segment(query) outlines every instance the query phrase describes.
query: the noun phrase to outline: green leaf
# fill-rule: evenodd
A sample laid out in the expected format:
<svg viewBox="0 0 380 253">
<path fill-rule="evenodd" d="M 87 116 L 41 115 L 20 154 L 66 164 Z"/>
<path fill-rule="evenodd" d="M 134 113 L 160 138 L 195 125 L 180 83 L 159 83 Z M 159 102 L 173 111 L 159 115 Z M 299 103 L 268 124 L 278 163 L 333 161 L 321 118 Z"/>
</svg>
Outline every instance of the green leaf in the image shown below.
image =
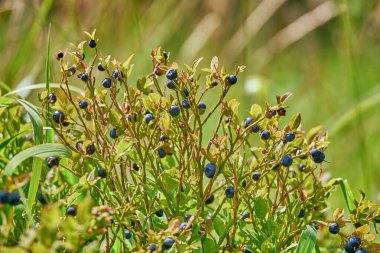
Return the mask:
<svg viewBox="0 0 380 253">
<path fill-rule="evenodd" d="M 16 139 L 18 136 L 24 133 L 24 131 L 23 131 L 21 132 L 20 132 L 17 134 L 5 140 L 0 143 L 0 150 L 1 150 Z"/>
<path fill-rule="evenodd" d="M 46 158 L 52 156 L 72 157 L 70 149 L 61 144 L 39 144 L 41 145 L 36 145 L 32 147 L 22 151 L 13 157 L 11 161 L 9 162 L 5 168 L 5 174 L 7 175 L 11 175 L 15 170 L 17 166 L 25 160 L 32 157 Z"/>
<path fill-rule="evenodd" d="M 316 230 L 312 227 L 308 225 L 306 229 L 302 232 L 296 251 L 296 253 L 312 253 L 315 247 L 316 243 Z"/>
<path fill-rule="evenodd" d="M 356 210 L 356 206 L 354 202 L 355 199 L 349 185 L 347 180 L 341 180 L 339 183 L 342 190 L 342 192 L 344 196 L 347 206 L 350 212 L 351 213 L 352 213 Z"/>
<path fill-rule="evenodd" d="M 299 126 L 301 122 L 301 115 L 299 112 L 298 114 L 294 115 L 290 121 L 289 124 L 290 129 L 292 130 L 296 130 Z"/>
<path fill-rule="evenodd" d="M 262 109 L 260 105 L 256 104 L 253 104 L 250 109 L 250 113 L 254 118 L 256 120 L 260 117 L 262 113 Z"/>
<path fill-rule="evenodd" d="M 203 244 L 203 252 L 212 253 L 216 253 L 218 252 L 218 248 L 216 242 L 213 240 L 209 238 L 205 238 L 207 239 L 204 239 Z"/>
<path fill-rule="evenodd" d="M 261 219 L 265 218 L 265 217 L 268 212 L 268 207 L 266 202 L 264 198 L 260 197 L 258 197 L 255 201 L 254 208 L 255 214 L 257 218 Z"/>
<path fill-rule="evenodd" d="M 14 90 L 3 95 L 5 96 L 14 95 L 12 94 L 17 94 L 20 92 L 28 90 L 43 89 L 47 88 L 46 87 L 46 83 L 37 83 L 39 84 L 34 84 Z M 81 94 L 85 91 L 84 90 L 74 86 L 69 85 L 69 87 L 70 91 L 75 92 L 79 94 Z M 60 88 L 61 86 L 60 84 L 56 83 L 50 83 L 50 87 L 53 88 Z M 66 86 L 62 86 L 65 88 L 66 88 Z"/>
</svg>

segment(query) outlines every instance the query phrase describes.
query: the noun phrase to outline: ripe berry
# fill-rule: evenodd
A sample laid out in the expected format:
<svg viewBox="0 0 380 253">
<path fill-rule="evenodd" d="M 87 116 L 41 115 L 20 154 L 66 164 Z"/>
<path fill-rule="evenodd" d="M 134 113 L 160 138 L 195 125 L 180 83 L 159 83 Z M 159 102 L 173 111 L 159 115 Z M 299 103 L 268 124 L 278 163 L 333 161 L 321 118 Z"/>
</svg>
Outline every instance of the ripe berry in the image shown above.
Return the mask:
<svg viewBox="0 0 380 253">
<path fill-rule="evenodd" d="M 317 163 L 322 163 L 324 161 L 325 157 L 324 153 L 322 152 L 318 149 L 314 149 L 310 151 L 310 153 L 314 162 Z"/>
<path fill-rule="evenodd" d="M 154 243 L 152 243 L 149 248 L 151 252 L 152 250 L 152 252 L 155 251 L 157 249 L 157 245 Z"/>
<path fill-rule="evenodd" d="M 132 168 L 136 171 L 139 171 L 139 167 L 134 161 L 132 164 Z"/>
<path fill-rule="evenodd" d="M 332 222 L 329 226 L 329 232 L 332 234 L 338 234 L 340 229 L 339 226 L 339 224 L 335 222 L 333 224 Z"/>
<path fill-rule="evenodd" d="M 369 253 L 369 251 L 365 249 L 360 249 L 355 252 L 356 253 Z"/>
<path fill-rule="evenodd" d="M 184 215 L 186 216 L 184 217 L 187 222 L 192 216 L 191 214 L 186 214 L 188 215 Z"/>
<path fill-rule="evenodd" d="M 178 83 L 177 79 L 173 79 L 175 80 L 167 80 L 166 84 L 169 89 L 174 89 L 176 88 L 176 84 Z"/>
<path fill-rule="evenodd" d="M 86 149 L 86 154 L 90 155 L 94 154 L 96 149 L 94 145 L 95 144 L 91 144 L 87 146 Z"/>
<path fill-rule="evenodd" d="M 178 75 L 178 74 L 176 69 L 169 69 L 166 74 L 167 79 L 172 80 L 176 79 Z"/>
<path fill-rule="evenodd" d="M 260 127 L 258 125 L 254 124 L 253 126 L 252 124 L 252 132 L 255 133 L 259 132 L 260 131 Z"/>
<path fill-rule="evenodd" d="M 64 57 L 64 53 L 62 52 L 58 52 L 56 55 L 56 59 L 59 60 L 63 58 Z"/>
<path fill-rule="evenodd" d="M 242 183 L 242 187 L 245 188 L 247 184 L 246 180 L 243 180 Z"/>
<path fill-rule="evenodd" d="M 149 122 L 155 119 L 155 116 L 152 114 L 149 113 L 145 115 L 144 118 L 146 123 L 149 124 Z"/>
<path fill-rule="evenodd" d="M 244 211 L 241 216 L 242 221 L 243 220 L 249 217 L 249 212 L 248 211 Z"/>
<path fill-rule="evenodd" d="M 206 110 L 206 106 L 205 102 L 203 102 L 201 101 L 198 105 L 198 109 L 201 110 Z"/>
<path fill-rule="evenodd" d="M 269 131 L 267 130 L 265 130 L 261 132 L 261 138 L 262 140 L 266 140 L 270 139 L 271 135 Z"/>
<path fill-rule="evenodd" d="M 293 160 L 291 155 L 287 154 L 288 155 L 283 156 L 281 160 L 281 164 L 286 167 L 288 167 L 292 164 Z"/>
<path fill-rule="evenodd" d="M 9 203 L 9 193 L 5 191 L 0 191 L 0 204 L 5 204 Z"/>
<path fill-rule="evenodd" d="M 165 249 L 169 249 L 173 246 L 175 241 L 171 238 L 167 238 L 164 240 L 163 247 Z"/>
<path fill-rule="evenodd" d="M 8 198 L 8 202 L 9 204 L 14 206 L 20 204 L 21 202 L 20 198 L 20 194 L 18 193 L 11 193 Z"/>
<path fill-rule="evenodd" d="M 360 238 L 356 237 L 357 236 L 354 236 L 350 237 L 347 244 L 353 248 L 355 250 L 359 249 L 361 242 Z"/>
<path fill-rule="evenodd" d="M 155 212 L 155 213 L 157 217 L 163 217 L 164 213 L 164 210 L 162 209 L 160 209 Z"/>
<path fill-rule="evenodd" d="M 285 135 L 285 140 L 288 142 L 292 142 L 295 138 L 295 134 L 291 132 L 290 132 L 286 134 Z"/>
<path fill-rule="evenodd" d="M 228 186 L 225 191 L 224 194 L 225 194 L 227 198 L 233 198 L 234 196 L 234 187 L 232 186 Z"/>
<path fill-rule="evenodd" d="M 158 148 L 157 151 L 158 155 L 160 158 L 164 158 L 166 155 L 166 153 L 163 148 Z"/>
<path fill-rule="evenodd" d="M 57 100 L 57 98 L 55 94 L 54 93 L 50 93 L 52 94 L 49 94 L 47 98 L 49 103 L 54 104 Z"/>
<path fill-rule="evenodd" d="M 211 178 L 213 178 L 215 174 L 217 166 L 215 166 L 217 165 L 213 163 L 209 163 L 205 166 L 205 170 L 204 170 L 206 177 Z"/>
<path fill-rule="evenodd" d="M 165 51 L 162 52 L 165 60 L 169 59 L 168 58 L 168 53 Z"/>
<path fill-rule="evenodd" d="M 186 109 L 189 109 L 190 107 L 190 103 L 188 99 L 186 99 L 182 101 L 182 107 Z"/>
<path fill-rule="evenodd" d="M 303 209 L 301 209 L 298 215 L 299 218 L 303 218 L 305 215 L 305 210 Z"/>
<path fill-rule="evenodd" d="M 183 92 L 186 98 L 187 97 L 189 96 L 189 92 L 187 88 L 183 88 Z"/>
<path fill-rule="evenodd" d="M 225 121 L 226 124 L 230 122 L 230 118 L 228 117 L 226 117 L 224 121 Z"/>
<path fill-rule="evenodd" d="M 99 71 L 105 71 L 105 69 L 101 63 L 98 63 L 97 67 Z"/>
<path fill-rule="evenodd" d="M 174 117 L 178 116 L 180 114 L 180 110 L 179 106 L 174 105 L 172 106 L 171 106 L 169 110 L 169 114 Z"/>
<path fill-rule="evenodd" d="M 234 75 L 229 75 L 227 80 L 229 84 L 231 84 L 232 85 L 237 83 L 237 77 Z"/>
<path fill-rule="evenodd" d="M 159 138 L 159 141 L 166 141 L 167 140 L 167 136 L 163 135 L 162 134 Z"/>
<path fill-rule="evenodd" d="M 185 230 L 186 227 L 188 223 L 186 222 L 184 222 L 180 224 L 180 230 L 183 230 L 181 231 Z M 189 229 L 191 227 L 190 225 Z"/>
<path fill-rule="evenodd" d="M 258 181 L 260 179 L 261 175 L 261 173 L 259 172 L 255 172 L 252 174 L 252 178 L 254 181 Z"/>
<path fill-rule="evenodd" d="M 42 195 L 40 192 L 37 196 L 38 201 L 43 205 L 45 205 L 47 202 L 43 195 Z"/>
<path fill-rule="evenodd" d="M 56 157 L 49 157 L 46 159 L 46 163 L 49 168 L 54 168 L 58 166 L 59 164 L 59 159 Z"/>
<path fill-rule="evenodd" d="M 125 233 L 125 238 L 127 239 L 131 239 L 132 237 L 132 233 L 128 230 L 126 230 Z"/>
<path fill-rule="evenodd" d="M 88 44 L 90 46 L 88 47 L 95 48 L 97 44 L 95 40 L 91 39 L 93 40 L 90 40 Z"/>
<path fill-rule="evenodd" d="M 89 78 L 88 75 L 89 74 L 83 73 L 80 77 L 81 80 L 85 82 L 88 81 Z"/>
<path fill-rule="evenodd" d="M 249 249 L 245 247 L 243 250 L 243 253 L 252 253 Z"/>
<path fill-rule="evenodd" d="M 254 119 L 251 117 L 249 117 L 245 119 L 244 122 L 243 127 L 246 128 L 253 123 Z"/>
<path fill-rule="evenodd" d="M 52 116 L 54 122 L 56 122 L 58 124 L 63 123 L 65 119 L 65 115 L 62 111 L 58 111 L 58 110 L 54 112 Z"/>
<path fill-rule="evenodd" d="M 214 195 L 210 195 L 206 200 L 205 202 L 206 206 L 207 204 L 211 204 L 214 200 Z"/>
<path fill-rule="evenodd" d="M 70 73 L 70 75 L 74 75 L 76 72 L 76 66 L 74 66 L 76 65 L 72 66 L 67 69 Z"/>
<path fill-rule="evenodd" d="M 348 253 L 354 253 L 355 251 L 355 249 L 347 242 L 344 246 L 345 251 Z"/>
<path fill-rule="evenodd" d="M 77 212 L 77 209 L 74 207 L 69 207 L 67 210 L 67 215 L 74 216 L 76 216 Z"/>
<path fill-rule="evenodd" d="M 300 171 L 303 171 L 306 167 L 306 165 L 304 164 L 299 164 L 299 167 L 298 167 Z"/>
<path fill-rule="evenodd" d="M 110 133 L 110 137 L 114 139 L 116 139 L 118 137 L 117 134 L 117 129 L 115 128 L 111 130 Z"/>
<path fill-rule="evenodd" d="M 102 83 L 103 87 L 106 88 L 110 88 L 112 83 L 110 78 L 105 78 Z"/>
<path fill-rule="evenodd" d="M 83 109 L 87 109 L 88 105 L 88 102 L 85 100 L 81 100 L 79 103 L 79 108 Z"/>
<path fill-rule="evenodd" d="M 102 168 L 101 167 L 98 171 L 98 176 L 102 178 L 106 178 L 107 174 L 106 170 Z"/>
</svg>

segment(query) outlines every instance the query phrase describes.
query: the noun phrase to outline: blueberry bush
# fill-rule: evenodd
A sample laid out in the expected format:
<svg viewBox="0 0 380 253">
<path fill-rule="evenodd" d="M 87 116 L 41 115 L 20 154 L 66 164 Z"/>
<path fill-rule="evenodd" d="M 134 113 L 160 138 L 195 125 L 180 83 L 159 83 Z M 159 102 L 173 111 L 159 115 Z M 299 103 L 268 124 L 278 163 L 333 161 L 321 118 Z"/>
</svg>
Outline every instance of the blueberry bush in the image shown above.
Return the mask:
<svg viewBox="0 0 380 253">
<path fill-rule="evenodd" d="M 377 252 L 380 248 L 377 239 L 377 225 L 380 220 L 380 207 L 368 200 L 362 191 L 357 199 L 352 192 L 347 181 L 342 179 L 326 179 L 325 164 L 328 136 L 319 127 L 306 131 L 302 128 L 300 112 L 288 117 L 290 111 L 286 103 L 291 96 L 290 92 L 277 96 L 274 104 L 253 104 L 243 120 L 238 117 L 239 99 L 227 99 L 228 92 L 239 84 L 239 75 L 246 67 L 237 65 L 233 71 L 219 66 L 218 58 L 214 56 L 209 67 L 197 72 L 202 58 L 181 66 L 172 60 L 172 55 L 161 48 L 151 51 L 152 71 L 134 83 L 129 79 L 133 70 L 132 56 L 122 63 L 100 52 L 98 39 L 93 34 L 87 33 L 88 40 L 56 53 L 55 57 L 60 63 L 59 85 L 54 91 L 49 87 L 39 94 L 40 104 L 35 106 L 12 95 L 1 96 L 0 114 L 2 139 L 0 146 L 0 252 L 263 252 Z M 327 200 L 339 186 L 348 207 L 328 210 Z M 43 138 L 36 139 L 36 131 L 42 122 L 43 126 Z M 210 91 L 217 89 L 220 97 L 210 99 Z M 26 134 L 33 125 L 35 137 Z"/>
</svg>

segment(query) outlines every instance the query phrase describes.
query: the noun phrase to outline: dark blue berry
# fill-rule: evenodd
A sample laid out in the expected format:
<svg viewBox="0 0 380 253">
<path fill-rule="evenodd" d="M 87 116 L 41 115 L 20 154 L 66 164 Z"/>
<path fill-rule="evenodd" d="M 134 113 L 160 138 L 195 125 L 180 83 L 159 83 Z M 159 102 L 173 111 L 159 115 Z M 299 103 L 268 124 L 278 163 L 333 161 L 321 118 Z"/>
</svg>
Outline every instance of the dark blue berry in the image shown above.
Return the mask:
<svg viewBox="0 0 380 253">
<path fill-rule="evenodd" d="M 171 238 L 166 238 L 164 241 L 163 245 L 163 249 L 169 249 L 173 246 L 175 241 Z"/>
<path fill-rule="evenodd" d="M 43 205 L 45 205 L 47 202 L 44 196 L 43 196 L 40 192 L 37 196 L 38 201 Z"/>
<path fill-rule="evenodd" d="M 335 222 L 333 224 L 332 222 L 329 226 L 329 232 L 332 234 L 338 234 L 340 229 L 339 226 L 339 224 Z"/>
<path fill-rule="evenodd" d="M 203 102 L 201 101 L 198 105 L 198 109 L 201 110 L 206 110 L 206 106 L 205 102 Z"/>
<path fill-rule="evenodd" d="M 261 132 L 261 138 L 262 140 L 266 140 L 270 139 L 271 135 L 269 131 L 267 130 L 265 130 Z"/>
<path fill-rule="evenodd" d="M 186 109 L 189 109 L 190 107 L 190 103 L 188 99 L 186 99 L 182 101 L 182 107 Z"/>
<path fill-rule="evenodd" d="M 258 125 L 254 124 L 253 126 L 252 124 L 252 132 L 255 133 L 259 132 L 260 131 L 260 127 Z"/>
<path fill-rule="evenodd" d="M 17 205 L 21 203 L 21 199 L 19 198 L 21 198 L 19 193 L 11 193 L 9 196 L 8 203 L 9 201 L 9 204 L 14 206 Z"/>
<path fill-rule="evenodd" d="M 214 195 L 211 195 L 206 199 L 205 204 L 211 204 L 214 200 Z"/>
<path fill-rule="evenodd" d="M 178 116 L 180 114 L 180 110 L 179 106 L 174 105 L 172 106 L 171 106 L 169 110 L 169 114 L 174 117 Z"/>
<path fill-rule="evenodd" d="M 157 217 L 163 217 L 164 213 L 164 210 L 162 209 L 160 209 L 155 212 L 155 213 Z"/>
<path fill-rule="evenodd" d="M 293 162 L 292 156 L 288 154 L 284 156 L 283 156 L 281 160 L 281 164 L 284 166 L 289 167 Z"/>
<path fill-rule="evenodd" d="M 180 224 L 180 230 L 185 230 L 186 227 L 188 223 L 186 222 L 184 222 Z M 189 228 L 190 228 L 190 227 L 189 226 Z"/>
<path fill-rule="evenodd" d="M 306 167 L 306 165 L 304 164 L 299 164 L 299 167 L 298 167 L 300 171 L 303 171 Z"/>
<path fill-rule="evenodd" d="M 112 77 L 116 79 L 118 79 L 119 75 L 119 71 L 118 70 L 114 70 L 112 74 Z"/>
<path fill-rule="evenodd" d="M 96 149 L 94 145 L 95 144 L 91 144 L 87 146 L 86 149 L 86 154 L 90 155 L 94 154 Z"/>
<path fill-rule="evenodd" d="M 295 134 L 291 132 L 290 132 L 286 134 L 285 135 L 285 140 L 288 142 L 292 142 L 295 138 Z"/>
<path fill-rule="evenodd" d="M 176 79 L 178 75 L 178 74 L 176 69 L 169 69 L 166 74 L 167 79 L 172 80 Z"/>
<path fill-rule="evenodd" d="M 105 78 L 102 83 L 103 87 L 106 88 L 110 88 L 112 83 L 110 78 Z"/>
<path fill-rule="evenodd" d="M 162 52 L 165 60 L 169 59 L 168 58 L 168 53 L 165 51 Z"/>
<path fill-rule="evenodd" d="M 243 127 L 246 128 L 253 123 L 254 119 L 251 117 L 249 117 L 245 119 L 244 122 Z"/>
<path fill-rule="evenodd" d="M 178 79 L 173 79 L 175 80 L 167 80 L 166 84 L 169 89 L 175 89 L 176 88 L 177 80 Z"/>
<path fill-rule="evenodd" d="M 90 40 L 88 45 L 90 46 L 88 47 L 95 48 L 97 44 L 96 41 L 92 39 L 93 40 Z"/>
<path fill-rule="evenodd" d="M 242 218 L 243 220 L 249 217 L 249 212 L 248 211 L 244 211 L 241 216 L 241 220 Z"/>
<path fill-rule="evenodd" d="M 126 230 L 125 233 L 125 238 L 127 239 L 131 239 L 132 237 L 132 233 L 128 230 Z"/>
<path fill-rule="evenodd" d="M 186 98 L 187 97 L 189 96 L 189 92 L 187 88 L 183 88 L 183 92 Z"/>
<path fill-rule="evenodd" d="M 369 251 L 365 249 L 360 249 L 355 252 L 356 253 L 369 253 Z"/>
<path fill-rule="evenodd" d="M 230 122 L 230 118 L 228 117 L 226 117 L 224 121 L 225 121 L 226 124 Z"/>
<path fill-rule="evenodd" d="M 49 157 L 46 159 L 46 163 L 49 168 L 54 168 L 58 166 L 59 164 L 59 159 L 56 157 Z"/>
<path fill-rule="evenodd" d="M 305 210 L 303 209 L 301 209 L 298 215 L 299 218 L 303 218 L 305 215 Z"/>
<path fill-rule="evenodd" d="M 261 175 L 261 173 L 259 172 L 255 172 L 252 174 L 252 178 L 254 181 L 258 181 L 260 179 Z"/>
<path fill-rule="evenodd" d="M 97 67 L 99 71 L 105 71 L 105 69 L 101 63 L 98 63 Z"/>
<path fill-rule="evenodd" d="M 232 198 L 234 197 L 234 193 L 235 191 L 233 186 L 228 186 L 225 190 L 224 194 L 225 194 L 227 198 Z"/>
<path fill-rule="evenodd" d="M 107 174 L 106 170 L 102 168 L 101 167 L 98 171 L 98 176 L 102 178 L 106 178 Z"/>
<path fill-rule="evenodd" d="M 192 216 L 191 214 L 186 214 L 188 215 L 184 215 L 186 216 L 184 217 L 187 222 Z"/>
<path fill-rule="evenodd" d="M 81 80 L 85 82 L 88 81 L 89 78 L 88 75 L 89 74 L 83 73 L 80 77 Z"/>
<path fill-rule="evenodd" d="M 64 53 L 62 52 L 58 52 L 56 55 L 56 57 L 58 60 L 63 58 L 64 57 Z"/>
<path fill-rule="evenodd" d="M 345 251 L 348 253 L 355 253 L 355 249 L 351 246 L 353 245 L 351 245 L 347 242 L 344 246 Z"/>
<path fill-rule="evenodd" d="M 155 251 L 157 249 L 157 245 L 154 243 L 152 243 L 149 248 L 151 252 L 152 251 Z"/>
<path fill-rule="evenodd" d="M 359 249 L 361 242 L 360 238 L 356 237 L 357 236 L 353 236 L 349 238 L 348 243 L 351 247 L 355 250 Z"/>
<path fill-rule="evenodd" d="M 63 123 L 65 119 L 65 115 L 62 111 L 58 111 L 58 110 L 54 112 L 52 116 L 54 122 L 58 124 Z"/>
<path fill-rule="evenodd" d="M 77 212 L 77 209 L 74 207 L 69 207 L 67 210 L 67 215 L 74 216 L 76 216 Z"/>
<path fill-rule="evenodd" d="M 157 151 L 158 155 L 160 158 L 164 158 L 166 155 L 166 153 L 164 149 L 162 148 L 158 148 Z"/>
<path fill-rule="evenodd" d="M 115 128 L 111 130 L 110 133 L 110 137 L 114 139 L 116 139 L 118 137 L 117 134 L 117 129 Z"/>
<path fill-rule="evenodd" d="M 231 75 L 229 76 L 228 77 L 228 83 L 232 85 L 237 83 L 237 77 L 235 75 Z"/>
<path fill-rule="evenodd" d="M 9 193 L 5 191 L 0 191 L 0 204 L 5 204 L 9 203 Z"/>
<path fill-rule="evenodd" d="M 57 97 L 54 93 L 50 93 L 52 94 L 49 94 L 47 98 L 48 98 L 48 102 L 52 104 L 53 104 L 57 101 Z"/>
<path fill-rule="evenodd" d="M 167 136 L 163 135 L 162 134 L 159 138 L 160 141 L 166 141 L 167 140 Z"/>
<path fill-rule="evenodd" d="M 314 149 L 310 151 L 311 157 L 312 155 L 312 160 L 316 163 L 321 163 L 325 160 L 325 156 L 323 152 L 322 152 L 318 149 Z"/>
<path fill-rule="evenodd" d="M 247 184 L 247 182 L 248 181 L 244 180 L 242 182 L 242 187 L 245 188 Z"/>
<path fill-rule="evenodd" d="M 204 174 L 205 172 L 206 177 L 211 178 L 213 178 L 215 174 L 217 166 L 215 165 L 217 164 L 212 163 L 208 163 L 205 167 Z"/>
<path fill-rule="evenodd" d="M 155 116 L 152 114 L 149 113 L 145 115 L 144 118 L 146 123 L 149 124 L 149 122 L 155 119 Z"/>
<path fill-rule="evenodd" d="M 87 109 L 88 105 L 88 102 L 85 100 L 81 100 L 79 103 L 79 108 L 83 109 Z"/>
<path fill-rule="evenodd" d="M 139 167 L 134 161 L 132 164 L 132 168 L 136 171 L 139 171 Z"/>
<path fill-rule="evenodd" d="M 244 247 L 243 252 L 244 253 L 252 253 L 248 248 Z"/>
</svg>

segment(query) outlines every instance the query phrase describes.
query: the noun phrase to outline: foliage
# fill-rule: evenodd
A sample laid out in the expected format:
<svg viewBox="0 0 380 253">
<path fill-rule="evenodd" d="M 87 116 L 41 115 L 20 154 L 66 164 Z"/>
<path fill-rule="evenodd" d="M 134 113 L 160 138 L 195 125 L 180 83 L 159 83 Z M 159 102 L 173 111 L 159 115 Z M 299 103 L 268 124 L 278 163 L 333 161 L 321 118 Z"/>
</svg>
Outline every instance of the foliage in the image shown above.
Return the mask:
<svg viewBox="0 0 380 253">
<path fill-rule="evenodd" d="M 61 64 L 60 88 L 50 94 L 46 90 L 40 94 L 41 105 L 40 115 L 54 131 L 61 144 L 43 144 L 46 150 L 34 148 L 23 151 L 23 158 L 39 156 L 44 152 L 61 159 L 48 158 L 46 169 L 40 178 L 38 204 L 34 205 L 30 214 L 25 211 L 27 183 L 30 177 L 30 164 L 16 167 L 19 163 L 17 154 L 21 149 L 1 149 L 3 162 L 14 169 L 2 170 L 14 177 L 2 176 L 2 191 L 12 192 L 18 189 L 21 195 L 21 203 L 0 203 L 0 251 L 39 252 L 128 252 L 146 252 L 155 247 L 156 251 L 201 252 L 236 251 L 253 252 L 327 252 L 332 248 L 335 252 L 354 236 L 361 238 L 361 247 L 374 250 L 380 246 L 372 241 L 376 238 L 376 223 L 380 217 L 379 206 L 367 200 L 364 194 L 356 201 L 346 181 L 335 179 L 325 182 L 325 173 L 322 167 L 329 142 L 328 135 L 317 128 L 306 131 L 302 129 L 300 113 L 296 113 L 288 123 L 283 121 L 288 109 L 286 102 L 292 93 L 276 96 L 276 104 L 262 106 L 254 104 L 243 121 L 238 118 L 239 99 L 226 99 L 228 92 L 239 84 L 238 77 L 246 66 L 237 66 L 230 72 L 219 66 L 218 57 L 213 57 L 209 68 L 202 68 L 205 79 L 196 72 L 202 58 L 182 67 L 171 60 L 172 56 L 160 48 L 151 51 L 152 72 L 132 83 L 130 76 L 133 69 L 133 54 L 123 63 L 99 53 L 94 32 L 87 34 L 91 47 L 84 41 L 68 50 L 57 52 L 56 58 Z M 350 214 L 346 218 L 342 209 L 337 209 L 331 218 L 328 212 L 326 201 L 338 184 L 342 188 Z M 10 121 L 18 119 L 11 116 L 23 112 L 10 98 L 2 97 L 7 102 L 0 115 Z M 23 141 L 21 129 L 5 129 L 10 123 L 3 123 L 7 138 Z M 335 221 L 343 231 L 331 236 L 341 241 L 336 243 L 327 237 L 327 227 Z M 209 104 L 210 92 L 217 89 L 220 95 L 215 104 Z M 70 87 L 81 82 L 85 92 L 78 96 Z M 213 125 L 212 131 L 207 131 L 206 124 Z M 317 229 L 321 238 L 317 242 Z"/>
</svg>

